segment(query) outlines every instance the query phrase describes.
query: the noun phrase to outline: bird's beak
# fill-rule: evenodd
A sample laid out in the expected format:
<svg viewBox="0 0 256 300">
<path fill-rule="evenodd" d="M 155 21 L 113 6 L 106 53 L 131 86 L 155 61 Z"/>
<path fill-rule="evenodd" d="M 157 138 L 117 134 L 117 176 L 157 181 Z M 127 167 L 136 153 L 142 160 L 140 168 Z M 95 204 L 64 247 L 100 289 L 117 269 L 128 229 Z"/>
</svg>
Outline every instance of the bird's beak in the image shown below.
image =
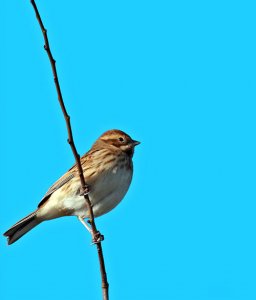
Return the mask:
<svg viewBox="0 0 256 300">
<path fill-rule="evenodd" d="M 138 141 L 133 140 L 133 142 L 132 142 L 134 147 L 140 144 L 140 142 Z"/>
</svg>

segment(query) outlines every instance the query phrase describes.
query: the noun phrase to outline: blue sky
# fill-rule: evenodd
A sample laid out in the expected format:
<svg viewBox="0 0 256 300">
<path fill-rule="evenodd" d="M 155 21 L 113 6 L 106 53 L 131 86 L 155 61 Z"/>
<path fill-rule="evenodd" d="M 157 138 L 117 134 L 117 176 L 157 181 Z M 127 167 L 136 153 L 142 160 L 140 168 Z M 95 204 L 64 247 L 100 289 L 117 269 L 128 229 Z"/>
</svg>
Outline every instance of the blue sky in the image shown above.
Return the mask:
<svg viewBox="0 0 256 300">
<path fill-rule="evenodd" d="M 113 211 L 97 220 L 97 225 L 105 236 L 103 245 L 110 287 L 110 299 L 135 300 L 147 299 L 196 300 L 256 300 L 255 185 L 256 178 L 255 139 L 256 80 L 255 1 L 80 1 L 37 1 L 51 43 L 52 51 L 56 60 L 64 99 L 71 118 L 76 145 L 81 155 L 88 150 L 97 137 L 107 129 L 120 128 L 141 142 L 134 155 L 134 178 L 129 191 L 123 202 Z M 0 229 L 2 233 L 18 220 L 34 210 L 49 186 L 73 164 L 74 160 L 68 144 L 65 123 L 58 103 L 47 56 L 43 49 L 42 36 L 29 1 L 3 1 L 0 15 L 2 43 L 0 48 L 1 66 L 0 77 L 1 183 L 0 196 L 1 202 Z M 100 281 L 96 251 L 90 244 L 90 236 L 76 219 L 70 217 L 43 223 L 9 248 L 4 238 L 0 238 L 1 260 L 0 298 L 4 300 L 29 299 L 101 299 Z"/>
</svg>

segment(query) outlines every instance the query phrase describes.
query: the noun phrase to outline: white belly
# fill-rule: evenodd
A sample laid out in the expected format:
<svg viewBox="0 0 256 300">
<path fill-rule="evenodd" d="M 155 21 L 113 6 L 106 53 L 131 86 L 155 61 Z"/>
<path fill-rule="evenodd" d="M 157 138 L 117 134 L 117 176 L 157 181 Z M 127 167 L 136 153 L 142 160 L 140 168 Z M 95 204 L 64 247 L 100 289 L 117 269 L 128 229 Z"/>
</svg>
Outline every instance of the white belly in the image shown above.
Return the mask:
<svg viewBox="0 0 256 300">
<path fill-rule="evenodd" d="M 89 197 L 93 207 L 94 216 L 97 217 L 106 213 L 113 209 L 124 197 L 130 185 L 132 177 L 132 166 L 128 169 L 122 166 L 118 168 L 115 167 L 103 172 L 101 176 L 96 176 L 91 183 L 86 177 L 86 171 L 85 174 L 85 179 L 90 187 Z M 41 206 L 37 213 L 38 218 L 44 220 L 73 215 L 80 216 L 84 218 L 88 218 L 88 209 L 84 197 L 79 195 L 80 181 L 78 177 L 72 179 L 62 187 L 54 192 L 45 204 Z"/>
<path fill-rule="evenodd" d="M 105 174 L 97 178 L 97 180 L 91 184 L 89 183 L 91 190 L 89 194 L 89 197 L 93 207 L 94 216 L 97 217 L 106 213 L 113 209 L 122 200 L 126 193 L 130 185 L 132 177 L 132 170 L 128 170 L 123 168 L 115 168 L 110 171 L 106 171 Z M 85 202 L 84 197 L 80 196 L 71 196 L 63 199 L 63 206 L 67 209 L 72 208 L 73 210 L 72 215 L 75 215 L 84 217 L 88 217 L 87 208 Z"/>
</svg>

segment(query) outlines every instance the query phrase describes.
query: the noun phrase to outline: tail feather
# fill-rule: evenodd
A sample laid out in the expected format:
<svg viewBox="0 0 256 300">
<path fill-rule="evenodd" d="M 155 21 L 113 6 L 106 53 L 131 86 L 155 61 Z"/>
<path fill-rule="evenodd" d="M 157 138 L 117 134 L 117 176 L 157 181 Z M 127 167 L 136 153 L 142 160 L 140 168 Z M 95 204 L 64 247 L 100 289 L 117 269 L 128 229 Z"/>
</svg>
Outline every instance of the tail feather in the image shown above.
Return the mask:
<svg viewBox="0 0 256 300">
<path fill-rule="evenodd" d="M 6 236 L 8 240 L 8 246 L 16 241 L 29 231 L 40 223 L 37 218 L 36 215 L 37 210 L 24 218 L 22 219 L 11 227 L 11 228 L 4 233 L 4 236 Z"/>
</svg>

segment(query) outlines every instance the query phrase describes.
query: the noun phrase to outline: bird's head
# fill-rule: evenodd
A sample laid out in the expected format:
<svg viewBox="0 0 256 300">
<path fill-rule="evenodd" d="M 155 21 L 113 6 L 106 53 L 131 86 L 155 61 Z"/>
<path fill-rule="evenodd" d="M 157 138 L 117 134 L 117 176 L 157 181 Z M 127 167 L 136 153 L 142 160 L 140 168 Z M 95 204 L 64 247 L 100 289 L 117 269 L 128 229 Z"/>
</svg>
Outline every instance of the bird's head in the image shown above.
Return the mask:
<svg viewBox="0 0 256 300">
<path fill-rule="evenodd" d="M 124 132 L 123 131 L 114 129 L 115 130 L 110 130 L 101 135 L 99 139 L 105 143 L 106 143 L 115 147 L 116 147 L 126 153 L 130 156 L 132 156 L 134 152 L 134 147 L 140 144 L 140 142 L 133 140 L 129 135 Z"/>
</svg>

